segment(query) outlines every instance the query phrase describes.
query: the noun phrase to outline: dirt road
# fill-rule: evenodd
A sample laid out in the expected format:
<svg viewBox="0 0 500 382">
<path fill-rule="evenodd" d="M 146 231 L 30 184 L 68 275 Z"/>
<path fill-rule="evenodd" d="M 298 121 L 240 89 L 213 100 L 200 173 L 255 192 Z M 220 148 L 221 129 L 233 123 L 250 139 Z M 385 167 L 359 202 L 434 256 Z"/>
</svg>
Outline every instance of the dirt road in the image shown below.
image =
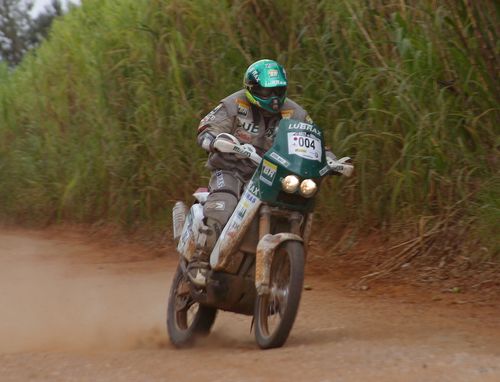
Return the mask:
<svg viewBox="0 0 500 382">
<path fill-rule="evenodd" d="M 128 246 L 111 247 L 91 242 L 84 234 L 69 233 L 62 236 L 33 231 L 3 230 L 0 235 L 0 381 L 9 381 L 319 381 L 500 381 L 500 319 L 498 307 L 483 308 L 467 305 L 445 306 L 430 302 L 417 304 L 405 297 L 370 296 L 350 291 L 335 281 L 308 275 L 305 283 L 313 289 L 304 292 L 297 320 L 288 342 L 283 349 L 261 351 L 256 346 L 250 328 L 250 318 L 223 312 L 219 314 L 212 335 L 192 349 L 179 351 L 169 345 L 164 329 L 165 301 L 175 264 L 175 256 L 154 258 L 138 247 Z"/>
</svg>

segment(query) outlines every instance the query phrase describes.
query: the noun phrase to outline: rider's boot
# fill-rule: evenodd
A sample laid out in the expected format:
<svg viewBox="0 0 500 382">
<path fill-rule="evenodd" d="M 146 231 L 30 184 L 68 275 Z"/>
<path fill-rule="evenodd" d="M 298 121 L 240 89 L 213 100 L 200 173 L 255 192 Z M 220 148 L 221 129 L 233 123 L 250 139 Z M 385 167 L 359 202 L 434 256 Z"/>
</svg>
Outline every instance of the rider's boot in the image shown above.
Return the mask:
<svg viewBox="0 0 500 382">
<path fill-rule="evenodd" d="M 187 266 L 187 274 L 192 283 L 199 287 L 205 287 L 206 285 L 208 274 L 210 270 L 210 263 L 209 261 L 211 252 L 215 244 L 217 236 L 215 236 L 214 230 L 206 226 L 205 226 L 200 229 L 200 233 L 197 245 L 197 249 L 191 260 L 189 262 Z"/>
<path fill-rule="evenodd" d="M 188 276 L 192 283 L 199 287 L 205 287 L 208 274 L 210 269 L 209 258 L 209 253 L 202 250 L 197 250 L 193 257 L 189 262 L 187 266 L 187 272 Z"/>
</svg>

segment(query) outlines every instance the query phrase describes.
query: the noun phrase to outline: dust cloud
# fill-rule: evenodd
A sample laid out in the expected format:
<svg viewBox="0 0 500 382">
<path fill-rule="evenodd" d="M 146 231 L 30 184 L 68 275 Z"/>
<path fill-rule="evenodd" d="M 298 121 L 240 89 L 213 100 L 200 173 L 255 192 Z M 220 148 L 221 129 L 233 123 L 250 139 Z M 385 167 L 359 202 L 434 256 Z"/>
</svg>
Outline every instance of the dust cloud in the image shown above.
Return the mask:
<svg viewBox="0 0 500 382">
<path fill-rule="evenodd" d="M 145 261 L 139 271 L 132 272 L 126 264 L 117 262 L 105 263 L 81 261 L 89 257 L 87 252 L 93 249 L 87 245 L 76 249 L 74 243 L 70 248 L 60 241 L 39 240 L 11 234 L 0 236 L 0 353 L 36 351 L 91 350 L 127 350 L 138 347 L 157 347 L 166 345 L 165 332 L 163 328 L 165 304 L 171 274 L 167 273 L 164 260 Z"/>
</svg>

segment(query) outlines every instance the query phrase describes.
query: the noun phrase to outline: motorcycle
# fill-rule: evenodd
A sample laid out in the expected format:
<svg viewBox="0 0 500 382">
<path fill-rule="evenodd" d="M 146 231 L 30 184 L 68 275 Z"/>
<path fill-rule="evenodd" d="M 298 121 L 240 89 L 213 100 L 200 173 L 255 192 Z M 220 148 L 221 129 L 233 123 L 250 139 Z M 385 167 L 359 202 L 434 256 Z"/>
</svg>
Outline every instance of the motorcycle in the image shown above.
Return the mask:
<svg viewBox="0 0 500 382">
<path fill-rule="evenodd" d="M 326 155 L 323 133 L 318 126 L 290 119 L 282 119 L 279 125 L 273 145 L 261 158 L 252 145 L 239 143 L 237 139 L 225 133 L 225 139 L 215 138 L 214 147 L 220 152 L 233 154 L 252 160 L 257 166 L 234 211 L 221 233 L 210 255 L 210 266 L 204 287 L 197 286 L 187 274 L 188 263 L 205 242 L 208 228 L 203 223 L 203 206 L 208 196 L 207 190 L 199 190 L 193 194 L 196 200 L 189 210 L 183 202 L 177 202 L 173 210 L 174 236 L 180 256 L 178 266 L 171 286 L 167 310 L 167 329 L 170 340 L 175 347 L 182 347 L 192 344 L 196 337 L 208 335 L 215 320 L 217 311 L 222 310 L 253 316 L 256 342 L 261 349 L 281 347 L 287 339 L 292 328 L 298 309 L 303 287 L 304 269 L 313 218 L 315 199 L 322 181 L 328 175 L 351 175 L 353 168 L 349 157 L 338 159 Z"/>
</svg>

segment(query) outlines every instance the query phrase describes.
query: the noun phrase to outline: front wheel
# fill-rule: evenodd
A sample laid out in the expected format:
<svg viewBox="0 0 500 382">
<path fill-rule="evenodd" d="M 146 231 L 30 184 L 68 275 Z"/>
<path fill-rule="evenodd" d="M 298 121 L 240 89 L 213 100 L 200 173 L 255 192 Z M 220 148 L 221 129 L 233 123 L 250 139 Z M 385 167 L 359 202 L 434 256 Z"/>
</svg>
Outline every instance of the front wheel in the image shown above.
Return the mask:
<svg viewBox="0 0 500 382">
<path fill-rule="evenodd" d="M 167 329 L 170 340 L 173 345 L 177 347 L 185 347 L 191 345 L 197 336 L 208 335 L 215 320 L 217 309 L 201 305 L 193 300 L 190 294 L 188 282 L 186 277 L 183 273 L 180 264 L 177 269 L 171 286 L 167 309 Z"/>
<path fill-rule="evenodd" d="M 304 273 L 304 251 L 302 243 L 293 241 L 287 241 L 279 246 L 274 255 L 271 266 L 270 281 L 270 289 L 269 294 L 258 296 L 255 306 L 254 318 L 255 320 L 255 333 L 256 341 L 260 348 L 264 349 L 280 347 L 284 344 L 287 339 L 292 327 L 297 313 L 303 287 Z"/>
</svg>

